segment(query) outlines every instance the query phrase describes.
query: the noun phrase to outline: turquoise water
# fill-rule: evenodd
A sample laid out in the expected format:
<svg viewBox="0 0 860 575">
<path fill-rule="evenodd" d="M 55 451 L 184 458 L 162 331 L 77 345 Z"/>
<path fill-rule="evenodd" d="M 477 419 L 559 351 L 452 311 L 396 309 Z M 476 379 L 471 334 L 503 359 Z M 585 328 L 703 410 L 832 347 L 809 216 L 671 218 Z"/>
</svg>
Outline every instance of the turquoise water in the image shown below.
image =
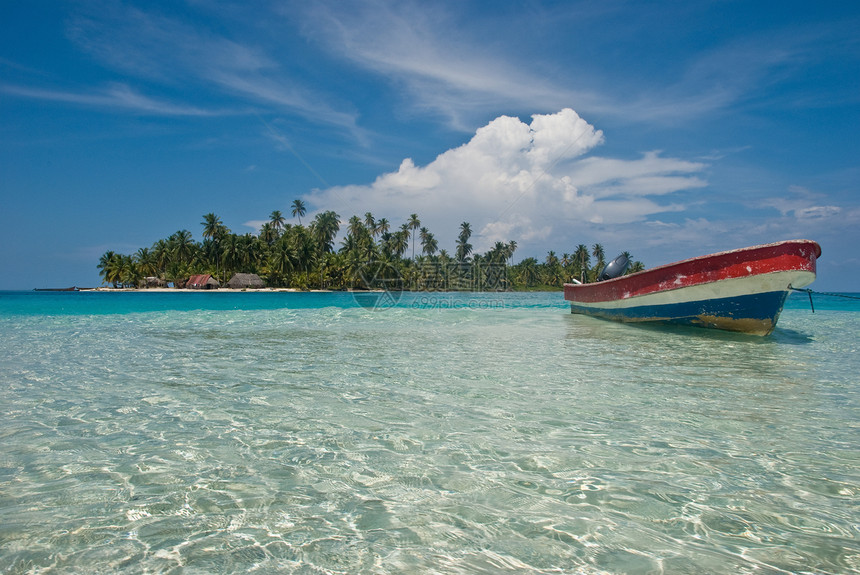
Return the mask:
<svg viewBox="0 0 860 575">
<path fill-rule="evenodd" d="M 814 315 L 805 294 L 792 295 L 772 337 L 762 338 L 691 328 L 639 327 L 571 315 L 560 294 L 406 294 L 399 299 L 358 301 L 346 293 L 0 293 L 0 573 L 272 573 L 860 573 L 860 368 L 860 308 L 857 301 L 816 295 Z"/>
</svg>

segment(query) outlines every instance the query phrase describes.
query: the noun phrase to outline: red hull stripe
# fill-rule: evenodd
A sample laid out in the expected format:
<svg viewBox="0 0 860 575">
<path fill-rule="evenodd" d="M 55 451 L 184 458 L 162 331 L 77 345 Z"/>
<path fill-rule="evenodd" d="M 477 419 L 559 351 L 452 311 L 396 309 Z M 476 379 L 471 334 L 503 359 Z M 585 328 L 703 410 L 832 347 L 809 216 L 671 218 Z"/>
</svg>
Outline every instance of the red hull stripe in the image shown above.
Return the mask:
<svg viewBox="0 0 860 575">
<path fill-rule="evenodd" d="M 816 272 L 816 259 L 822 254 L 817 242 L 806 240 L 792 240 L 771 244 L 757 246 L 694 258 L 602 282 L 578 285 L 565 284 L 565 300 L 587 303 L 611 301 L 726 280 L 784 271 L 801 271 Z"/>
</svg>

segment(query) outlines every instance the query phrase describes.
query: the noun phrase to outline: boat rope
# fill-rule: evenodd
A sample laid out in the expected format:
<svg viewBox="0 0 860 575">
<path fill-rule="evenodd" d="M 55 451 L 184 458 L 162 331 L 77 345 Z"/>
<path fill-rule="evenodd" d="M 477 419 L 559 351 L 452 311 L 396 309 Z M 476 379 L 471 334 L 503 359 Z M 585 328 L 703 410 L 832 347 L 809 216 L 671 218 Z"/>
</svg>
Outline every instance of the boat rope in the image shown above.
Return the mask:
<svg viewBox="0 0 860 575">
<path fill-rule="evenodd" d="M 815 313 L 813 301 L 812 296 L 814 294 L 819 295 L 823 295 L 835 297 L 839 297 L 847 299 L 860 300 L 860 297 L 851 295 L 828 292 L 820 292 L 809 289 L 796 288 L 789 286 L 790 289 L 794 291 L 807 293 L 809 297 L 810 304 L 812 309 L 812 313 Z"/>
<path fill-rule="evenodd" d="M 810 289 L 806 289 L 796 288 L 789 286 L 790 289 L 794 291 L 802 292 L 806 292 L 809 296 L 809 300 L 813 315 L 815 313 L 813 300 L 812 297 L 813 291 Z"/>
</svg>

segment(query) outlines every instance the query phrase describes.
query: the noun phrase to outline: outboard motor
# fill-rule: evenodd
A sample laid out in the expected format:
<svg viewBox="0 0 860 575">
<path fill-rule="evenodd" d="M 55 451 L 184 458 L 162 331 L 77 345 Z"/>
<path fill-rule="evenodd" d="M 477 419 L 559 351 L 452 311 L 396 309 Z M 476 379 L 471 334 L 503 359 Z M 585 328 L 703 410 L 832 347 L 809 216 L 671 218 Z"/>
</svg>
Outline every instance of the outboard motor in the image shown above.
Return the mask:
<svg viewBox="0 0 860 575">
<path fill-rule="evenodd" d="M 604 267 L 598 276 L 597 281 L 603 281 L 616 278 L 622 276 L 629 266 L 630 262 L 626 255 L 622 254 L 606 265 Z"/>
</svg>

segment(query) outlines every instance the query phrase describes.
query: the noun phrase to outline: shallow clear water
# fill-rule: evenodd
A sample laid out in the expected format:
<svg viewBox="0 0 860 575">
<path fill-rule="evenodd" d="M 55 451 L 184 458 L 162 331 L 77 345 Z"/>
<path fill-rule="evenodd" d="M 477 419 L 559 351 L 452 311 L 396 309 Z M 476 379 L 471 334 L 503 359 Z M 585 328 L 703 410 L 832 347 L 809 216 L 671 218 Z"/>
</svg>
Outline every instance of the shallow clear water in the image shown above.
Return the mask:
<svg viewBox="0 0 860 575">
<path fill-rule="evenodd" d="M 0 293 L 0 571 L 7 573 L 125 572 L 132 573 L 294 572 L 299 573 L 839 573 L 860 572 L 859 308 L 856 301 L 816 295 L 813 315 L 805 295 L 792 296 L 773 336 L 762 338 L 706 330 L 623 325 L 570 314 L 560 294 L 409 294 L 371 310 L 347 294 L 241 293 L 237 294 L 29 293 Z"/>
</svg>

